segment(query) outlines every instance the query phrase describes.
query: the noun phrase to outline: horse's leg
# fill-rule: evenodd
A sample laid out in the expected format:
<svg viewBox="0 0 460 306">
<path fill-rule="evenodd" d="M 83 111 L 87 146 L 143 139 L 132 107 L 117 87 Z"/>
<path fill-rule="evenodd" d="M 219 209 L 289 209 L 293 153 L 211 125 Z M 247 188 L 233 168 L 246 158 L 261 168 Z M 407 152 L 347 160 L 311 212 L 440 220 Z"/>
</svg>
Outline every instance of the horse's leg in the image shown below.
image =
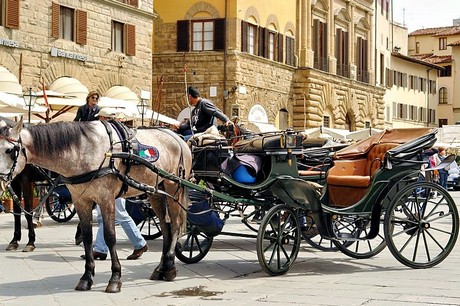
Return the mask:
<svg viewBox="0 0 460 306">
<path fill-rule="evenodd" d="M 81 231 L 82 231 L 84 249 L 85 251 L 85 271 L 74 290 L 81 291 L 91 290 L 93 282 L 92 277 L 95 273 L 95 265 L 92 250 L 92 242 L 93 238 L 92 231 L 92 202 L 76 202 L 75 205 L 80 222 Z"/>
<path fill-rule="evenodd" d="M 108 293 L 116 293 L 120 292 L 122 283 L 121 280 L 121 265 L 119 261 L 115 246 L 116 246 L 115 218 L 115 207 L 114 200 L 110 201 L 105 203 L 105 205 L 99 205 L 102 216 L 103 221 L 104 235 L 104 239 L 106 244 L 109 249 L 111 260 L 111 266 L 112 274 L 108 284 L 105 291 Z"/>
<path fill-rule="evenodd" d="M 21 239 L 21 208 L 15 203 L 13 203 L 14 226 L 14 230 L 13 237 L 6 249 L 6 251 L 15 251 L 17 250 L 19 246 L 19 242 Z M 13 190 L 16 195 L 17 195 L 20 199 L 22 195 L 21 191 L 21 187 L 19 182 L 16 178 L 16 180 L 13 180 L 12 185 Z"/>
<path fill-rule="evenodd" d="M 163 279 L 167 281 L 171 281 L 175 279 L 177 275 L 177 270 L 175 266 L 175 248 L 180 232 L 185 220 L 186 216 L 184 209 L 177 203 L 170 199 L 168 199 L 168 205 L 166 209 L 166 202 L 163 197 L 163 201 L 157 202 L 157 205 L 151 205 L 156 208 L 156 213 L 158 212 L 163 235 L 163 242 L 162 257 L 160 263 L 149 278 L 152 280 L 159 280 Z M 180 202 L 184 207 L 188 207 L 188 198 L 183 188 L 178 194 L 178 198 Z M 171 194 L 176 191 L 176 185 L 169 182 L 164 182 L 166 191 Z M 169 223 L 165 219 L 166 213 L 169 215 Z"/>
<path fill-rule="evenodd" d="M 23 252 L 32 252 L 35 248 L 35 241 L 36 237 L 32 219 L 33 194 L 34 185 L 32 181 L 29 180 L 24 177 L 24 181 L 22 182 L 24 203 L 25 218 L 27 221 L 28 232 L 28 236 L 29 240 L 26 246 L 24 247 Z"/>
</svg>

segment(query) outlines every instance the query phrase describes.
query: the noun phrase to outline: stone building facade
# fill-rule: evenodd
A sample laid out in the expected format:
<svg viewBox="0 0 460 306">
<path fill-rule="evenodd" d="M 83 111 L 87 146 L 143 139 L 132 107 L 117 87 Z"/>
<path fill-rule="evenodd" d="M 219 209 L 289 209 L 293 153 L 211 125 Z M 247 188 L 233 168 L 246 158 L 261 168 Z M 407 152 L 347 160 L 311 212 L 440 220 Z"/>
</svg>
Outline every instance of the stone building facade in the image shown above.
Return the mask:
<svg viewBox="0 0 460 306">
<path fill-rule="evenodd" d="M 24 92 L 29 87 L 38 91 L 42 89 L 42 80 L 46 87 L 56 90 L 54 85 L 60 78 L 68 78 L 70 87 L 80 84 L 83 89 L 73 93 L 83 100 L 87 91 L 96 90 L 103 95 L 115 86 L 122 86 L 137 96 L 141 90 L 151 91 L 151 53 L 153 21 L 155 17 L 153 13 L 153 0 L 84 0 L 26 1 L 4 0 L 0 2 L 3 14 L 0 23 L 0 64 L 16 77 Z M 22 94 L 17 89 L 13 94 Z M 62 89 L 72 92 L 72 88 Z"/>
<path fill-rule="evenodd" d="M 156 107 L 170 116 L 174 116 L 187 106 L 185 86 L 191 84 L 200 88 L 203 96 L 211 99 L 230 116 L 236 115 L 244 123 L 262 118 L 282 129 L 292 127 L 297 130 L 319 126 L 354 130 L 369 127 L 384 128 L 384 88 L 374 86 L 374 59 L 373 0 L 331 0 L 265 1 L 263 6 L 256 0 L 201 1 L 185 0 L 178 5 L 162 0 L 155 2 L 154 10 L 159 17 L 154 23 L 153 62 L 153 81 L 162 79 L 161 85 L 153 90 L 161 102 Z"/>
</svg>

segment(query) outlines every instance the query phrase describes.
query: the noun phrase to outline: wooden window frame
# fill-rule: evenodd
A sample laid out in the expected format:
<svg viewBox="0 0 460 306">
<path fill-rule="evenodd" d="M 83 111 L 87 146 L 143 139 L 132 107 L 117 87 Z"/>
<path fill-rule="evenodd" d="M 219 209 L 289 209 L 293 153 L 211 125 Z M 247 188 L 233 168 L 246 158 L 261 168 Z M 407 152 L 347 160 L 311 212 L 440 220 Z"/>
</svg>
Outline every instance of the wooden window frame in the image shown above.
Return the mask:
<svg viewBox="0 0 460 306">
<path fill-rule="evenodd" d="M 446 87 L 441 87 L 439 90 L 439 104 L 448 104 L 448 91 Z"/>
<path fill-rule="evenodd" d="M 78 44 L 85 45 L 87 44 L 87 11 L 74 9 L 74 8 L 63 6 L 55 2 L 52 2 L 51 9 L 51 36 L 55 39 L 62 39 L 72 41 Z M 72 17 L 71 28 L 71 39 L 65 38 L 63 34 L 64 30 L 62 25 L 61 10 L 63 8 L 69 11 L 73 11 Z"/>
<path fill-rule="evenodd" d="M 225 19 L 220 18 L 220 19 L 193 20 L 178 20 L 176 24 L 177 24 L 177 52 L 188 52 L 192 51 L 196 52 L 207 51 L 222 51 L 226 48 L 225 35 Z M 212 49 L 206 50 L 193 50 L 193 23 L 204 22 L 213 22 L 212 41 Z"/>
<path fill-rule="evenodd" d="M 439 40 L 439 50 L 447 50 L 447 37 L 440 37 Z"/>
</svg>

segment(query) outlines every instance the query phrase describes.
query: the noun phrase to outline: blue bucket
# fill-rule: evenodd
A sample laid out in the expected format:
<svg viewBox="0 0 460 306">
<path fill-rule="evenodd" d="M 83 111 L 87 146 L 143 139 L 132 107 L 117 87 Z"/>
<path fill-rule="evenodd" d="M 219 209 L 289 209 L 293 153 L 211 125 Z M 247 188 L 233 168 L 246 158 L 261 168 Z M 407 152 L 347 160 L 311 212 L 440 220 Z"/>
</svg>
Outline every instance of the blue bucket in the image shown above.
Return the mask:
<svg viewBox="0 0 460 306">
<path fill-rule="evenodd" d="M 224 225 L 224 221 L 220 219 L 217 213 L 211 209 L 209 204 L 206 200 L 202 200 L 204 201 L 197 202 L 191 205 L 188 210 L 188 219 L 192 224 L 197 226 L 202 232 L 209 236 L 215 236 L 219 234 L 222 230 Z"/>
</svg>

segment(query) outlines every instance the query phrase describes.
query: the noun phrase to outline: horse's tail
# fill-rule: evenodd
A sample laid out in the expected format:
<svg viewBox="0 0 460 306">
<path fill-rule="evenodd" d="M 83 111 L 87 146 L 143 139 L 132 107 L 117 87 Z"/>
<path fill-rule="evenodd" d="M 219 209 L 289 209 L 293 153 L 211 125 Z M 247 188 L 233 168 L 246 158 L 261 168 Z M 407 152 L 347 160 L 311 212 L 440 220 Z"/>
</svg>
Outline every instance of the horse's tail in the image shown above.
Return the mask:
<svg viewBox="0 0 460 306">
<path fill-rule="evenodd" d="M 184 209 L 181 210 L 181 219 L 183 220 L 182 225 L 180 229 L 179 236 L 183 236 L 181 235 L 186 232 L 187 220 L 187 210 L 190 205 L 189 190 L 189 188 L 184 186 L 183 187 L 182 204 L 184 208 Z"/>
</svg>

